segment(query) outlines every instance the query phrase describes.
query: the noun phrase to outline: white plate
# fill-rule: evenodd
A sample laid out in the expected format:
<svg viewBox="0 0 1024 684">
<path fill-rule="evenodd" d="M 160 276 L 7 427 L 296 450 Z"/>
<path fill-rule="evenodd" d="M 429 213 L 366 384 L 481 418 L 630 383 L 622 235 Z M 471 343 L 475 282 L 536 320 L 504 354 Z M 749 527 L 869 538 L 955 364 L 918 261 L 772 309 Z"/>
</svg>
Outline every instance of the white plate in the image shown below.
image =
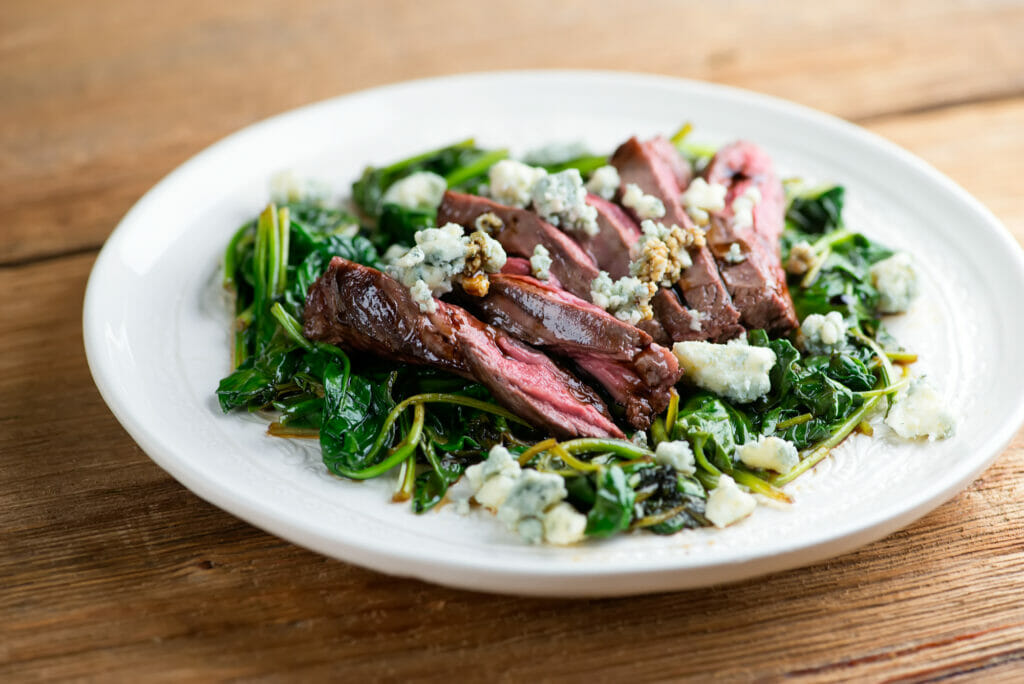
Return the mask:
<svg viewBox="0 0 1024 684">
<path fill-rule="evenodd" d="M 1024 336 L 1020 300 L 1024 287 L 1022 251 L 990 213 L 958 186 L 915 157 L 852 125 L 783 101 L 724 87 L 659 77 L 596 72 L 513 72 L 457 76 L 388 86 L 315 104 L 252 126 L 217 143 L 177 169 L 143 197 L 118 226 L 99 255 L 89 282 L 84 309 L 84 338 L 91 371 L 104 398 L 129 433 L 158 464 L 201 497 L 274 534 L 336 558 L 391 573 L 471 589 L 537 595 L 617 595 L 685 588 L 731 581 L 819 561 L 881 537 L 924 515 L 966 485 L 1006 446 L 1024 417 L 1021 364 L 1015 352 Z M 511 146 L 516 152 L 551 141 L 585 140 L 594 150 L 608 150 L 628 136 L 672 132 L 684 119 L 696 123 L 698 139 L 716 143 L 743 136 L 767 147 L 782 170 L 846 185 L 849 225 L 914 253 L 924 281 L 924 295 L 910 313 L 891 325 L 899 338 L 923 355 L 919 367 L 930 374 L 961 418 L 956 438 L 918 445 L 856 436 L 789 489 L 798 503 L 786 511 L 761 506 L 751 518 L 724 531 L 689 531 L 668 538 L 641 534 L 566 549 L 525 546 L 483 511 L 462 518 L 449 506 L 421 516 L 389 501 L 390 479 L 362 484 L 328 477 L 312 445 L 266 437 L 265 421 L 243 414 L 222 415 L 213 391 L 229 366 L 229 304 L 218 284 L 221 251 L 232 232 L 264 206 L 270 176 L 284 168 L 323 179 L 343 192 L 363 168 L 472 135 L 487 146 Z"/>
</svg>

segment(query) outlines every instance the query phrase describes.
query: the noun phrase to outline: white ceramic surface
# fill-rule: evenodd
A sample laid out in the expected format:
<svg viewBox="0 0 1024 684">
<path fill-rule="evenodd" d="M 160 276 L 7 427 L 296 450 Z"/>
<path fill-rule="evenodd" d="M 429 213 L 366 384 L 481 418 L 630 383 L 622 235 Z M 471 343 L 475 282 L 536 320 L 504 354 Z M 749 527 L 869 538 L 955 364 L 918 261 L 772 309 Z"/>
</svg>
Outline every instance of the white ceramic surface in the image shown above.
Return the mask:
<svg viewBox="0 0 1024 684">
<path fill-rule="evenodd" d="M 509 593 L 572 596 L 644 593 L 722 583 L 812 563 L 882 537 L 923 515 L 964 487 L 1006 446 L 1024 417 L 1022 366 L 1016 351 L 1024 335 L 1020 299 L 1024 289 L 1024 262 L 1020 248 L 989 212 L 954 183 L 909 153 L 848 123 L 777 99 L 708 84 L 641 75 L 589 72 L 510 72 L 456 76 L 388 86 L 315 104 L 248 127 L 205 150 L 161 181 L 127 214 L 103 248 L 89 281 L 84 310 L 84 336 L 90 368 L 103 397 L 129 433 L 157 463 L 199 496 L 272 533 L 330 556 L 386 572 L 464 588 Z M 608 150 L 628 136 L 671 132 L 686 119 L 697 125 L 696 140 L 718 143 L 742 136 L 766 146 L 782 170 L 847 186 L 847 225 L 914 252 L 925 293 L 910 313 L 890 325 L 899 339 L 923 356 L 918 368 L 929 373 L 960 417 L 957 437 L 940 443 L 906 444 L 885 436 L 852 438 L 820 466 L 788 488 L 797 503 L 785 511 L 761 506 L 752 517 L 724 531 L 689 531 L 670 537 L 636 535 L 564 549 L 525 546 L 483 511 L 460 517 L 451 505 L 419 517 L 389 501 L 391 478 L 359 484 L 328 477 L 312 444 L 266 437 L 265 421 L 245 414 L 221 415 L 213 391 L 229 365 L 229 302 L 219 286 L 220 254 L 230 234 L 266 203 L 269 178 L 283 168 L 326 181 L 343 193 L 365 164 L 382 163 L 472 135 L 485 146 L 510 146 L 515 153 L 552 141 L 583 140 L 595 150 Z"/>
</svg>

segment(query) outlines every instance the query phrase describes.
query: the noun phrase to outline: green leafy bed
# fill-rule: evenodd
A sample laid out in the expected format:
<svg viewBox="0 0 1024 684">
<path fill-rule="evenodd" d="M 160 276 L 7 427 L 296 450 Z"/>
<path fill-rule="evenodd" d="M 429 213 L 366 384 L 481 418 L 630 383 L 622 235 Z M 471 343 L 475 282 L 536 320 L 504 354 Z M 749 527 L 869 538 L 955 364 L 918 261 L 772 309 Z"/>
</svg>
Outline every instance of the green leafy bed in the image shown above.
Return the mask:
<svg viewBox="0 0 1024 684">
<path fill-rule="evenodd" d="M 835 186 L 791 193 L 783 239 L 783 263 L 794 244 L 809 242 L 816 257 L 808 274 L 790 279 L 791 292 L 800 319 L 811 313 L 841 312 L 851 330 L 845 351 L 825 356 L 804 356 L 788 338 L 771 339 L 762 331 L 750 331 L 748 344 L 771 347 L 778 361 L 771 371 L 771 392 L 752 403 L 738 406 L 682 382 L 667 411 L 656 419 L 648 432 L 631 440 L 575 439 L 560 443 L 543 435 L 497 404 L 483 386 L 441 372 L 357 357 L 335 347 L 303 338 L 300 325 L 306 291 L 334 255 L 379 268 L 381 252 L 392 244 L 410 244 L 415 231 L 434 224 L 435 214 L 383 202 L 389 185 L 415 171 L 428 170 L 443 176 L 450 188 L 478 191 L 491 165 L 507 156 L 505 150 L 483 150 L 469 140 L 379 168 L 369 168 L 352 186 L 351 212 L 319 198 L 294 194 L 290 200 L 271 205 L 234 234 L 224 254 L 224 283 L 235 295 L 233 369 L 216 390 L 223 411 L 267 412 L 271 436 L 319 439 L 325 466 L 339 477 L 361 480 L 396 472 L 394 501 L 410 501 L 416 514 L 438 506 L 469 465 L 480 462 L 494 444 L 504 444 L 523 466 L 563 475 L 570 505 L 587 516 L 586 536 L 605 537 L 641 527 L 660 535 L 710 524 L 704 515 L 707 496 L 723 473 L 754 492 L 788 502 L 780 487 L 809 469 L 854 430 L 871 431 L 864 417 L 900 384 L 892 362 L 913 362 L 914 356 L 898 350 L 876 316 L 878 296 L 867 273 L 869 266 L 891 255 L 891 250 L 843 226 L 844 188 Z M 787 474 L 774 474 L 745 467 L 736 457 L 737 446 L 761 435 L 774 435 L 790 441 L 800 450 L 800 464 Z M 696 457 L 697 473 L 688 476 L 655 461 L 653 449 L 664 440 L 688 440 Z M 548 165 L 549 171 L 578 168 L 585 176 L 606 162 L 606 157 L 586 155 Z M 697 164 L 706 163 L 707 150 L 687 146 L 680 135 L 673 139 Z"/>
</svg>

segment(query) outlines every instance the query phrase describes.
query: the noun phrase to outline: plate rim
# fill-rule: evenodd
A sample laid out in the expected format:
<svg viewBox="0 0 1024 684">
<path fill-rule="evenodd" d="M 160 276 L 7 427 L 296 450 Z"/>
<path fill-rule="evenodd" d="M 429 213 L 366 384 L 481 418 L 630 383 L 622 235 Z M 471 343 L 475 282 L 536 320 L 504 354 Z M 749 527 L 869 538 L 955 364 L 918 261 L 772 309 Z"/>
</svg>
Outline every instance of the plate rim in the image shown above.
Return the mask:
<svg viewBox="0 0 1024 684">
<path fill-rule="evenodd" d="M 776 545 L 771 553 L 749 552 L 726 561 L 680 564 L 678 558 L 650 559 L 638 568 L 639 561 L 613 561 L 601 566 L 557 564 L 546 568 L 508 571 L 482 560 L 460 557 L 453 562 L 381 543 L 367 544 L 367 537 L 329 536 L 302 524 L 301 515 L 270 515 L 241 490 L 224 490 L 204 478 L 187 458 L 181 458 L 151 434 L 118 393 L 112 369 L 102 362 L 103 332 L 99 318 L 101 277 L 124 236 L 131 232 L 135 217 L 195 167 L 279 123 L 354 100 L 404 88 L 445 85 L 462 80 L 521 79 L 589 79 L 606 86 L 619 84 L 656 86 L 699 96 L 702 91 L 736 102 L 753 102 L 792 118 L 808 120 L 825 129 L 851 137 L 890 156 L 939 187 L 975 215 L 993 239 L 1002 243 L 1016 276 L 1024 280 L 1024 250 L 994 214 L 958 184 L 920 158 L 879 135 L 837 117 L 781 98 L 730 86 L 669 76 L 606 70 L 539 69 L 468 72 L 391 83 L 336 96 L 282 112 L 239 129 L 201 150 L 162 178 L 131 207 L 106 240 L 90 272 L 83 305 L 83 336 L 88 366 L 103 400 L 131 437 L 155 463 L 200 498 L 268 532 L 323 554 L 391 574 L 407 575 L 455 587 L 535 595 L 554 594 L 565 596 L 574 579 L 639 579 L 646 583 L 639 586 L 623 586 L 612 592 L 578 587 L 575 596 L 618 595 L 718 584 L 811 564 L 883 537 L 928 513 L 966 486 L 1004 451 L 1024 421 L 1024 400 L 1017 403 L 1006 420 L 973 450 L 986 456 L 961 462 L 912 498 L 913 502 L 896 512 L 879 513 L 817 535 L 801 543 Z M 710 583 L 700 576 L 717 569 L 721 579 Z M 413 562 L 407 573 L 396 568 L 396 563 Z M 542 587 L 521 583 L 523 579 L 546 583 Z M 500 580 L 510 580 L 514 586 L 496 587 Z M 689 574 L 695 581 L 680 581 Z"/>
</svg>

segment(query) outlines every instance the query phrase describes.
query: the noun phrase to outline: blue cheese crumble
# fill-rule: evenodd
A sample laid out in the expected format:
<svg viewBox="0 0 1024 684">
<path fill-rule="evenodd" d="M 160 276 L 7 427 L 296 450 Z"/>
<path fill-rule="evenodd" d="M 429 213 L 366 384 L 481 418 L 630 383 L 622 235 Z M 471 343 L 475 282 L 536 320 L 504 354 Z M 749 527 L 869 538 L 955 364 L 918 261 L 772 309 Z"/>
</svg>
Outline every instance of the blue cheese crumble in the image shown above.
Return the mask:
<svg viewBox="0 0 1024 684">
<path fill-rule="evenodd" d="M 757 506 L 756 499 L 750 494 L 742 490 L 729 475 L 721 474 L 719 478 L 717 487 L 711 491 L 708 497 L 704 516 L 718 528 L 723 528 L 735 523 L 751 514 Z"/>
<path fill-rule="evenodd" d="M 619 174 L 615 166 L 605 165 L 595 170 L 586 184 L 586 188 L 589 192 L 606 200 L 611 200 L 617 192 L 621 182 Z"/>
<path fill-rule="evenodd" d="M 634 325 L 643 320 L 650 320 L 653 316 L 653 310 L 650 304 L 651 298 L 657 293 L 657 284 L 642 281 L 636 277 L 628 276 L 613 281 L 607 271 L 601 271 L 591 284 L 591 301 L 597 306 L 611 313 L 620 320 L 626 321 Z"/>
<path fill-rule="evenodd" d="M 732 264 L 737 264 L 746 260 L 746 256 L 742 252 L 742 248 L 738 242 L 733 242 L 724 257 L 725 261 Z"/>
<path fill-rule="evenodd" d="M 658 464 L 671 466 L 679 473 L 690 475 L 696 473 L 695 458 L 689 443 L 683 439 L 676 441 L 665 441 L 658 443 L 655 452 L 655 460 Z"/>
<path fill-rule="evenodd" d="M 807 353 L 815 355 L 825 355 L 840 351 L 845 347 L 848 327 L 843 317 L 839 312 L 833 311 L 825 315 L 817 314 L 810 314 L 804 320 L 797 334 L 797 344 Z"/>
<path fill-rule="evenodd" d="M 884 422 L 904 439 L 926 438 L 929 440 L 944 439 L 953 435 L 955 431 L 955 419 L 938 392 L 925 378 L 918 378 L 912 382 L 908 389 L 898 395 Z"/>
<path fill-rule="evenodd" d="M 739 228 L 748 228 L 753 226 L 753 211 L 762 198 L 760 191 L 751 184 L 742 194 L 734 199 L 732 203 L 732 208 L 734 216 L 734 227 Z"/>
<path fill-rule="evenodd" d="M 545 169 L 531 166 L 518 161 L 510 160 L 501 160 L 492 166 L 489 171 L 489 192 L 491 197 L 499 203 L 509 206 L 523 208 L 531 202 L 531 192 L 536 182 L 548 175 Z"/>
<path fill-rule="evenodd" d="M 495 445 L 489 452 L 488 457 L 485 461 L 468 467 L 465 472 L 465 476 L 473 492 L 473 498 L 482 505 L 494 510 L 498 510 L 511 492 L 522 472 L 519 463 L 503 445 Z"/>
<path fill-rule="evenodd" d="M 416 245 L 397 258 L 388 251 L 392 259 L 386 268 L 388 274 L 410 289 L 417 288 L 412 293 L 422 312 L 436 312 L 435 298 L 451 291 L 453 277 L 464 275 L 468 277 L 500 271 L 506 261 L 506 254 L 498 242 L 481 231 L 465 237 L 463 228 L 452 222 L 440 228 L 431 228 L 416 232 L 414 237 Z"/>
<path fill-rule="evenodd" d="M 688 215 L 699 226 L 704 226 L 709 223 L 710 213 L 720 211 L 725 208 L 725 199 L 728 189 L 723 185 L 716 183 L 708 183 L 702 177 L 694 179 L 680 197 L 681 202 Z"/>
<path fill-rule="evenodd" d="M 427 171 L 419 171 L 397 181 L 388 187 L 382 198 L 383 204 L 395 204 L 407 209 L 418 210 L 436 210 L 440 205 L 447 187 L 445 179 L 440 175 Z"/>
<path fill-rule="evenodd" d="M 540 280 L 548 280 L 550 277 L 550 269 L 552 262 L 549 251 L 542 244 L 537 244 L 530 259 L 531 272 L 534 277 Z"/>
<path fill-rule="evenodd" d="M 522 472 L 498 510 L 498 518 L 507 525 L 509 529 L 518 532 L 528 543 L 540 543 L 544 537 L 544 518 L 547 511 L 566 498 L 567 494 L 562 476 L 551 473 L 543 473 L 529 469 Z"/>
<path fill-rule="evenodd" d="M 666 212 L 664 204 L 660 199 L 652 195 L 645 194 L 637 184 L 626 184 L 621 200 L 622 205 L 633 210 L 637 217 L 642 220 L 649 219 L 656 219 L 664 217 Z"/>
<path fill-rule="evenodd" d="M 870 268 L 869 273 L 872 284 L 880 294 L 879 309 L 882 313 L 900 313 L 906 311 L 918 294 L 919 288 L 916 274 L 909 255 L 903 252 L 898 252 L 892 256 L 876 263 Z"/>
<path fill-rule="evenodd" d="M 736 455 L 746 466 L 771 470 L 781 474 L 787 473 L 799 464 L 800 460 L 796 447 L 789 441 L 773 436 L 761 436 L 758 440 L 741 445 L 737 450 Z"/>
<path fill-rule="evenodd" d="M 598 233 L 597 212 L 595 208 L 586 203 L 586 192 L 579 169 L 569 169 L 561 172 L 541 177 L 532 187 L 531 196 L 534 210 L 546 221 L 567 231 L 576 231 L 592 237 Z"/>
<path fill-rule="evenodd" d="M 748 403 L 766 394 L 771 388 L 769 373 L 776 361 L 776 355 L 770 348 L 753 346 L 741 343 L 717 344 L 701 341 L 676 342 L 673 351 L 684 371 L 684 376 L 699 387 L 739 403 Z"/>
</svg>

